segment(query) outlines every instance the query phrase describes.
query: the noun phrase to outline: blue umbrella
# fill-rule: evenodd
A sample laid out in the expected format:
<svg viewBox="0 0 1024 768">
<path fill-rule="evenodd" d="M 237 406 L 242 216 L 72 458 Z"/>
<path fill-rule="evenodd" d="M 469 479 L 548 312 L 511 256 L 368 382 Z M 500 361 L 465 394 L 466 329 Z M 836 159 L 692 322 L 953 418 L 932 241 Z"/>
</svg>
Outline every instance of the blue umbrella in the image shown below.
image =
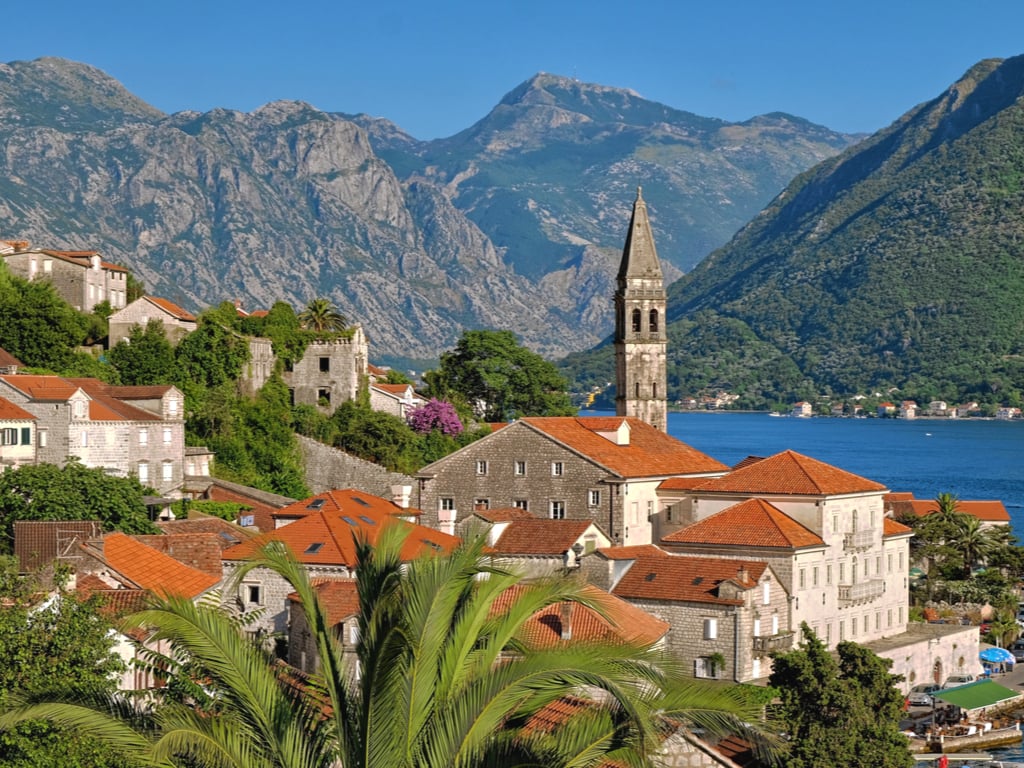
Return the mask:
<svg viewBox="0 0 1024 768">
<path fill-rule="evenodd" d="M 1004 648 L 994 647 L 987 648 L 979 652 L 979 656 L 982 661 L 993 663 L 1014 663 L 1014 658 L 1013 654 Z"/>
</svg>

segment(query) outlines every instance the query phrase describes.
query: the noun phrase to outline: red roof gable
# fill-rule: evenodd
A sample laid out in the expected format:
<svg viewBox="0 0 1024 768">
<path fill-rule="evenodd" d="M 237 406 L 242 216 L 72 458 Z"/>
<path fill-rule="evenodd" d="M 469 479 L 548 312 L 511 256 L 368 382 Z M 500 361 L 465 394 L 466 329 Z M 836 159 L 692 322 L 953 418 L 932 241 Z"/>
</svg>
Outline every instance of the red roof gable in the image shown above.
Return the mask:
<svg viewBox="0 0 1024 768">
<path fill-rule="evenodd" d="M 913 529 L 896 521 L 889 517 L 885 517 L 883 520 L 883 536 L 903 535 L 913 533 Z"/>
<path fill-rule="evenodd" d="M 516 507 L 501 507 L 503 508 L 485 509 L 476 509 L 473 514 L 478 517 L 490 523 L 509 522 L 515 520 L 536 519 L 534 515 L 528 510 Z"/>
<path fill-rule="evenodd" d="M 663 557 L 645 557 L 640 559 L 626 572 L 612 591 L 614 595 L 627 599 L 649 599 L 712 603 L 727 605 L 742 604 L 740 600 L 722 598 L 718 597 L 718 587 L 723 581 L 730 580 L 747 589 L 755 587 L 768 566 L 762 561 L 680 556 Z"/>
<path fill-rule="evenodd" d="M 15 404 L 0 396 L 0 420 L 16 420 L 20 421 L 31 420 L 33 421 L 37 418 L 32 414 L 26 411 Z"/>
<path fill-rule="evenodd" d="M 359 614 L 360 608 L 357 586 L 355 579 L 323 579 L 315 582 L 314 587 L 329 626 L 334 626 L 343 621 Z M 293 603 L 302 603 L 298 593 L 293 592 L 287 596 Z"/>
<path fill-rule="evenodd" d="M 650 477 L 724 472 L 729 467 L 637 418 L 615 416 L 611 417 L 526 417 L 517 422 L 542 433 L 622 477 Z M 601 434 L 615 433 L 625 421 L 629 428 L 629 442 L 625 445 L 619 445 Z"/>
<path fill-rule="evenodd" d="M 219 579 L 188 566 L 122 533 L 112 533 L 103 538 L 103 559 L 115 570 L 140 586 L 162 596 L 177 596 L 193 599 L 219 583 Z"/>
<path fill-rule="evenodd" d="M 51 402 L 66 402 L 79 388 L 90 398 L 89 409 L 89 419 L 103 421 L 162 421 L 161 416 L 131 404 L 121 399 L 150 399 L 161 396 L 171 387 L 113 387 L 93 378 L 66 378 L 54 376 L 16 374 L 0 376 L 0 379 L 33 400 Z M 158 389 L 160 394 L 154 394 Z"/>
<path fill-rule="evenodd" d="M 547 519 L 522 519 L 511 521 L 491 548 L 494 554 L 517 555 L 558 556 L 570 549 L 573 545 L 593 523 L 589 520 Z"/>
<path fill-rule="evenodd" d="M 24 364 L 19 360 L 2 348 L 0 348 L 0 366 L 4 367 L 8 367 L 12 366 L 17 367 L 24 367 Z"/>
<path fill-rule="evenodd" d="M 247 559 L 255 555 L 263 546 L 272 541 L 282 542 L 291 550 L 299 562 L 309 565 L 331 565 L 352 568 L 356 567 L 356 536 L 364 536 L 371 544 L 376 541 L 383 527 L 388 524 L 407 526 L 411 531 L 404 543 L 401 553 L 403 560 L 411 560 L 425 553 L 451 551 L 459 542 L 458 538 L 426 527 L 406 522 L 393 513 L 369 506 L 350 504 L 340 508 L 328 500 L 335 491 L 298 503 L 306 505 L 305 515 L 293 522 L 223 551 L 223 559 L 235 561 Z M 309 509 L 307 505 L 324 498 L 324 504 L 318 509 Z M 292 508 L 287 506 L 282 512 Z"/>
<path fill-rule="evenodd" d="M 787 450 L 770 457 L 743 466 L 722 477 L 711 479 L 699 486 L 698 491 L 750 494 L 755 495 L 801 495 L 824 496 L 887 490 L 883 485 L 837 468 L 824 462 Z"/>
<path fill-rule="evenodd" d="M 352 488 L 331 490 L 293 503 L 276 510 L 272 513 L 274 517 L 289 518 L 301 518 L 319 510 L 323 511 L 358 515 L 370 510 L 383 515 L 398 516 L 412 516 L 422 514 L 418 509 L 401 507 L 390 500 Z"/>
<path fill-rule="evenodd" d="M 678 530 L 663 538 L 662 542 L 762 547 L 773 547 L 789 549 L 811 546 L 824 546 L 824 541 L 819 536 L 772 505 L 761 499 L 751 499 L 730 507 Z"/>
<path fill-rule="evenodd" d="M 196 321 L 196 317 L 176 304 L 166 299 L 152 296 L 143 296 L 144 299 L 159 308 L 178 319 L 186 321 Z"/>
</svg>

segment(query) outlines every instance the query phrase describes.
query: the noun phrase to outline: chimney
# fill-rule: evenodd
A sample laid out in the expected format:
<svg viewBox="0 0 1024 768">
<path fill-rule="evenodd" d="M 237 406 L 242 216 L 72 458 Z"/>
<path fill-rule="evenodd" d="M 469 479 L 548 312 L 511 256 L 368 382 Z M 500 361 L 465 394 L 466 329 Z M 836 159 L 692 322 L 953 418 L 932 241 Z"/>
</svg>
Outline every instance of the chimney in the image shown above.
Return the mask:
<svg viewBox="0 0 1024 768">
<path fill-rule="evenodd" d="M 391 485 L 392 501 L 395 505 L 403 509 L 409 508 L 412 489 L 412 485 Z"/>
<path fill-rule="evenodd" d="M 742 584 L 747 583 L 750 579 L 750 575 L 748 570 L 742 565 L 737 572 L 737 580 Z"/>
<path fill-rule="evenodd" d="M 561 640 L 566 641 L 571 640 L 572 636 L 572 620 L 575 604 L 570 601 L 565 601 L 560 604 L 561 620 Z"/>
</svg>

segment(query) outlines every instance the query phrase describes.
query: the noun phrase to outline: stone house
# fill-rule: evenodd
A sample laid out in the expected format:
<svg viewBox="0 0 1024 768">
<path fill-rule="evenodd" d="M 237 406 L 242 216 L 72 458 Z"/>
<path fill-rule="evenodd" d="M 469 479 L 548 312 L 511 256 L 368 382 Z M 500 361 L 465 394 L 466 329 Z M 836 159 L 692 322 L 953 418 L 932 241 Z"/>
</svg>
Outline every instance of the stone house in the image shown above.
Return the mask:
<svg viewBox="0 0 1024 768">
<path fill-rule="evenodd" d="M 611 593 L 667 623 L 670 627 L 665 642 L 666 649 L 697 677 L 747 682 L 767 677 L 771 670 L 770 655 L 775 650 L 787 650 L 793 644 L 793 631 L 790 622 L 790 596 L 768 563 L 762 560 L 706 557 L 674 556 L 654 547 L 608 548 L 584 557 L 581 572 L 600 586 L 606 584 Z"/>
<path fill-rule="evenodd" d="M 578 568 L 580 558 L 586 553 L 611 546 L 611 539 L 596 524 L 588 520 L 568 520 L 538 519 L 531 516 L 508 519 L 491 518 L 495 521 L 487 526 L 486 537 L 490 554 L 497 566 L 514 569 L 528 578 L 567 573 Z M 483 512 L 480 519 L 488 513 Z"/>
<path fill-rule="evenodd" d="M 798 417 L 809 417 L 813 416 L 813 406 L 810 402 L 804 401 L 800 401 L 792 406 L 791 412 L 791 416 Z"/>
<path fill-rule="evenodd" d="M 167 339 L 175 346 L 182 338 L 198 328 L 195 316 L 167 299 L 151 296 L 143 296 L 112 314 L 109 318 L 108 348 L 113 348 L 119 341 L 128 338 L 135 325 L 145 328 L 151 320 L 157 320 L 163 325 Z"/>
<path fill-rule="evenodd" d="M 899 417 L 906 419 L 913 419 L 917 418 L 919 409 L 918 405 L 915 401 L 911 401 L 902 401 L 899 408 Z"/>
<path fill-rule="evenodd" d="M 23 465 L 36 463 L 36 429 L 37 419 L 33 414 L 0 396 L 0 471 L 10 468 L 16 468 Z"/>
<path fill-rule="evenodd" d="M 361 536 L 371 543 L 375 542 L 381 530 L 388 524 L 404 526 L 411 530 L 400 555 L 405 559 L 413 559 L 425 553 L 450 551 L 459 543 L 459 538 L 409 522 L 410 511 L 382 498 L 351 489 L 331 491 L 302 500 L 274 512 L 279 527 L 226 550 L 222 554 L 227 583 L 233 583 L 231 575 L 269 543 L 278 542 L 288 548 L 305 568 L 311 579 L 334 578 L 352 578 L 356 564 L 356 539 Z M 252 625 L 255 631 L 283 633 L 287 628 L 290 585 L 278 575 L 262 566 L 248 572 L 231 594 L 224 593 L 225 602 L 231 602 L 243 612 L 256 611 Z"/>
<path fill-rule="evenodd" d="M 11 273 L 28 280 L 47 280 L 53 285 L 58 295 L 77 310 L 89 313 L 101 302 L 108 301 L 111 307 L 116 310 L 126 306 L 128 270 L 124 267 L 105 262 L 97 251 L 30 250 L 27 243 L 22 243 L 25 249 L 14 249 L 0 253 Z"/>
<path fill-rule="evenodd" d="M 423 524 L 453 532 L 460 515 L 466 517 L 479 508 L 519 507 L 542 518 L 594 521 L 617 544 L 629 545 L 649 543 L 652 539 L 651 521 L 658 508 L 657 486 L 668 477 L 685 476 L 713 477 L 724 473 L 728 467 L 637 418 L 612 416 L 608 417 L 527 417 L 502 426 L 487 436 L 427 466 L 417 474 L 416 504 L 423 512 Z"/>
<path fill-rule="evenodd" d="M 369 388 L 370 400 L 370 405 L 373 410 L 389 413 L 405 420 L 408 416 L 409 412 L 426 404 L 427 401 L 416 393 L 411 385 L 403 384 L 371 383 Z"/>
<path fill-rule="evenodd" d="M 316 582 L 314 587 L 328 625 L 341 646 L 344 664 L 347 660 L 355 663 L 355 650 L 359 639 L 358 622 L 360 607 L 355 579 L 350 578 L 338 579 L 323 579 Z M 313 639 L 299 595 L 293 592 L 288 595 L 288 663 L 307 674 L 313 674 L 319 671 L 319 653 Z M 355 667 L 353 663 L 345 668 L 355 673 Z"/>
<path fill-rule="evenodd" d="M 350 337 L 316 341 L 308 345 L 302 359 L 294 363 L 290 370 L 284 370 L 283 377 L 291 392 L 293 405 L 314 405 L 327 413 L 333 412 L 342 402 L 355 399 L 367 376 L 368 348 L 366 337 L 361 326 L 352 327 Z"/>
<path fill-rule="evenodd" d="M 36 420 L 36 461 L 62 466 L 74 456 L 86 467 L 101 467 L 120 476 L 136 475 L 143 485 L 154 487 L 163 497 L 180 494 L 183 481 L 184 449 L 183 394 L 173 386 L 144 386 L 114 387 L 95 379 L 29 375 L 0 376 L 0 395 L 34 416 Z"/>
</svg>

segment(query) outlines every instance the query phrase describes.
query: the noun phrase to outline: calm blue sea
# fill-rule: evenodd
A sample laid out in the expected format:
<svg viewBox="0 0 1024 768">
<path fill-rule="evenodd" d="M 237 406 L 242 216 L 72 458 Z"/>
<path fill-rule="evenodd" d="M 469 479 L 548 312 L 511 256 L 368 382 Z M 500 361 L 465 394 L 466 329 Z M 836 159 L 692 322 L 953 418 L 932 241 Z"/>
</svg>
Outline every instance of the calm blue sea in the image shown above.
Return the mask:
<svg viewBox="0 0 1024 768">
<path fill-rule="evenodd" d="M 668 433 L 730 466 L 750 455 L 768 456 L 788 448 L 886 485 L 891 491 L 912 491 L 917 499 L 932 499 L 946 491 L 964 500 L 1000 499 L 1006 504 L 1016 536 L 1024 542 L 1024 421 L 964 420 L 924 420 L 772 417 L 765 413 L 692 412 L 668 414 Z M 593 415 L 609 415 L 594 410 Z"/>
</svg>

